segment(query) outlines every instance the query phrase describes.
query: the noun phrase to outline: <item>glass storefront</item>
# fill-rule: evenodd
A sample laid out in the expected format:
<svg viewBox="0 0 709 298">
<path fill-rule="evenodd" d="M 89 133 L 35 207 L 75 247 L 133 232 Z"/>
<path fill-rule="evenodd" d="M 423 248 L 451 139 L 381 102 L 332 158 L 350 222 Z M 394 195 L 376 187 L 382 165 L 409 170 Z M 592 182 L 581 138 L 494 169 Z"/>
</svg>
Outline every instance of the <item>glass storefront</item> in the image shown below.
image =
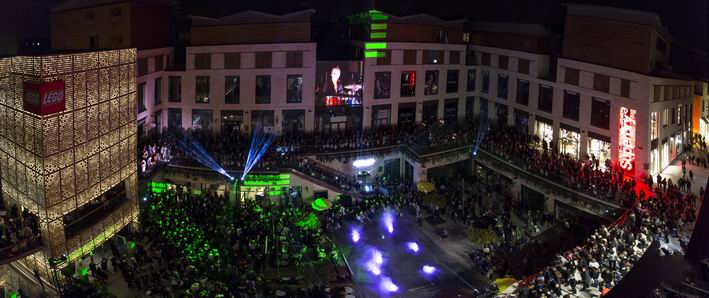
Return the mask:
<svg viewBox="0 0 709 298">
<path fill-rule="evenodd" d="M 599 168 L 602 170 L 606 170 L 606 160 L 610 160 L 610 150 L 611 146 L 610 142 L 605 141 L 591 137 L 589 135 L 588 142 L 588 155 L 599 161 Z"/>
<path fill-rule="evenodd" d="M 579 158 L 580 146 L 580 133 L 572 130 L 568 130 L 560 127 L 560 140 L 559 144 L 560 148 L 560 152 L 570 155 L 572 158 L 577 159 Z"/>
<path fill-rule="evenodd" d="M 535 126 L 534 133 L 539 137 L 540 141 L 542 140 L 548 142 L 546 143 L 550 143 L 553 139 L 553 125 L 548 123 L 537 120 L 535 120 Z"/>
<path fill-rule="evenodd" d="M 652 176 L 655 176 L 659 171 L 660 164 L 659 163 L 658 149 L 656 148 L 651 150 L 651 155 L 650 153 L 651 158 L 650 167 L 650 172 Z"/>
</svg>

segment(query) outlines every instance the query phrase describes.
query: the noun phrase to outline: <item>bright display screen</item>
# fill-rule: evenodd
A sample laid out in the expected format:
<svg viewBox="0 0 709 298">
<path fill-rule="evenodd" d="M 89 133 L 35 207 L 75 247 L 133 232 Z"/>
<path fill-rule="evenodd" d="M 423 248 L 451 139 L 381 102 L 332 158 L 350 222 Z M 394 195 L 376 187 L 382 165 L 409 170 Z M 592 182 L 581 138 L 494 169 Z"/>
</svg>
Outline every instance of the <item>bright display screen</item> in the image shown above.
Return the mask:
<svg viewBox="0 0 709 298">
<path fill-rule="evenodd" d="M 316 63 L 316 69 L 317 73 L 316 78 L 316 107 L 362 106 L 362 91 L 363 87 L 362 76 L 362 61 L 324 61 Z"/>
</svg>

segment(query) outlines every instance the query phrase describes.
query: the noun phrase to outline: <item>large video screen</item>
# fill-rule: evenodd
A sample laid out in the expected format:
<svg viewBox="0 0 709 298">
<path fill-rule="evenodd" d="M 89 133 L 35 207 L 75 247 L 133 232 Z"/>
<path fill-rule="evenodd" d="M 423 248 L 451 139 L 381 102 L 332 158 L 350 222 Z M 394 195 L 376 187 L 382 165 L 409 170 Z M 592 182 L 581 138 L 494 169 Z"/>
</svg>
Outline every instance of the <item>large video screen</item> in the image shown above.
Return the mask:
<svg viewBox="0 0 709 298">
<path fill-rule="evenodd" d="M 316 107 L 362 106 L 362 61 L 322 61 L 316 63 Z"/>
</svg>

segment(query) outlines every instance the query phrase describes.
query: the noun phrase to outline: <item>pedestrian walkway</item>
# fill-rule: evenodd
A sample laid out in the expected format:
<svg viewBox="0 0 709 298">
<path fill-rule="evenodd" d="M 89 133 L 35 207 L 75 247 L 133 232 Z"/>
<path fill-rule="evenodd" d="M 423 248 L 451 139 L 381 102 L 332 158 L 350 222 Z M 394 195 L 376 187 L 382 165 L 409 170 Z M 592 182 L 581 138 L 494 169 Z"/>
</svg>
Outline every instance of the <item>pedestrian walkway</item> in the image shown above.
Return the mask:
<svg viewBox="0 0 709 298">
<path fill-rule="evenodd" d="M 689 179 L 689 171 L 693 171 L 693 178 L 691 181 L 691 190 L 695 195 L 699 195 L 700 187 L 704 187 L 709 177 L 709 168 L 705 168 L 697 164 L 691 164 L 687 161 L 686 166 L 686 171 L 685 178 Z M 679 179 L 683 177 L 682 166 L 682 158 L 686 159 L 690 153 L 686 152 L 681 154 L 679 158 L 674 161 L 660 173 L 663 178 L 668 178 L 672 180 L 675 185 Z M 690 152 L 696 156 L 707 157 L 707 151 L 701 151 L 695 148 Z M 656 176 L 652 178 L 656 181 Z"/>
</svg>

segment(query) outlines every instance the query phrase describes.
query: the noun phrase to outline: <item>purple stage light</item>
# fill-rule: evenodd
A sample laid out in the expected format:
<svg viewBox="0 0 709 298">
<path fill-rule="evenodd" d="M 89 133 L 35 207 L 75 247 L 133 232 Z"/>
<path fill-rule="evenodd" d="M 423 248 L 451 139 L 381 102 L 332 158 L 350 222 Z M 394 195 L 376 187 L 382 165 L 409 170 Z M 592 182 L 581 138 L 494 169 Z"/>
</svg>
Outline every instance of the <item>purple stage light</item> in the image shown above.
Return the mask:
<svg viewBox="0 0 709 298">
<path fill-rule="evenodd" d="M 422 269 L 424 273 L 429 274 L 431 274 L 435 272 L 436 270 L 436 268 L 432 266 L 426 265 L 424 265 Z"/>
<path fill-rule="evenodd" d="M 366 264 L 367 270 L 376 276 L 378 276 L 381 274 L 381 270 L 378 264 L 375 264 L 374 262 L 370 262 Z"/>
<path fill-rule="evenodd" d="M 351 234 L 351 238 L 354 243 L 360 242 L 359 241 L 361 236 L 358 230 L 356 229 L 352 229 Z"/>
<path fill-rule="evenodd" d="M 375 264 L 380 265 L 383 263 L 383 256 L 380 251 L 374 250 L 373 255 L 373 256 L 372 260 Z"/>
<path fill-rule="evenodd" d="M 389 233 L 392 234 L 394 230 L 394 217 L 391 212 L 392 211 L 388 211 L 384 213 L 382 217 L 383 223 Z"/>
<path fill-rule="evenodd" d="M 385 292 L 389 292 L 389 293 L 398 291 L 399 289 L 399 287 L 395 284 L 394 284 L 390 278 L 386 277 L 382 277 L 380 284 L 380 288 Z"/>
<path fill-rule="evenodd" d="M 418 252 L 420 248 L 418 244 L 415 242 L 408 242 L 407 245 L 408 248 L 414 252 Z"/>
</svg>

